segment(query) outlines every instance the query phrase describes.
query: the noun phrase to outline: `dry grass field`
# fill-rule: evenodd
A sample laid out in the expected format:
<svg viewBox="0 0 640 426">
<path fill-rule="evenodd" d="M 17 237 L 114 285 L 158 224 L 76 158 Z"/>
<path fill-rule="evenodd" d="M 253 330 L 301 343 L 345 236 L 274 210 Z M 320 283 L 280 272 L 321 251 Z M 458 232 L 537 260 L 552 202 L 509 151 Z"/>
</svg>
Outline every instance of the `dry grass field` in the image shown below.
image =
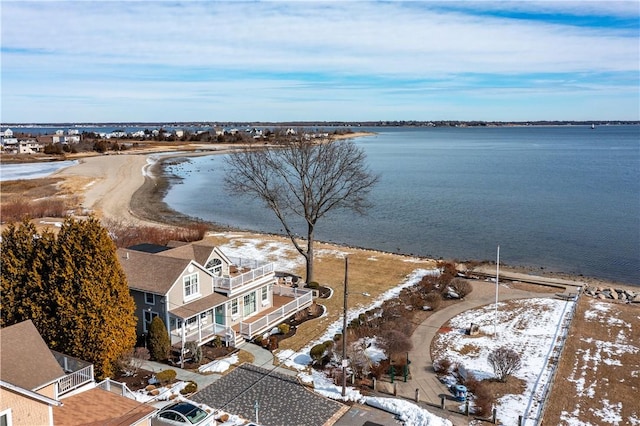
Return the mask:
<svg viewBox="0 0 640 426">
<path fill-rule="evenodd" d="M 280 350 L 290 349 L 297 351 L 312 341 L 320 337 L 325 331 L 328 325 L 339 319 L 343 313 L 344 281 L 345 266 L 344 257 L 346 253 L 349 257 L 348 291 L 349 293 L 348 302 L 350 309 L 359 305 L 368 305 L 381 294 L 405 281 L 407 275 L 416 269 L 430 269 L 436 267 L 436 262 L 432 260 L 423 260 L 370 250 L 358 249 L 320 243 L 315 245 L 319 253 L 315 259 L 315 278 L 320 284 L 330 287 L 335 291 L 331 299 L 324 299 L 320 301 L 327 309 L 328 314 L 321 318 L 309 321 L 299 326 L 296 335 L 281 342 Z M 260 239 L 266 244 L 272 241 L 287 244 L 288 240 L 276 236 L 260 235 Z M 207 239 L 218 245 L 227 244 L 230 240 L 226 237 L 218 234 Z M 294 272 L 304 277 L 304 267 Z M 361 293 L 367 293 L 371 296 L 365 296 Z"/>
<path fill-rule="evenodd" d="M 583 296 L 580 301 L 571 326 L 570 333 L 558 369 L 555 382 L 544 417 L 544 425 L 600 425 L 605 424 L 628 425 L 640 425 L 640 306 L 636 304 L 624 304 L 605 301 Z"/>
</svg>

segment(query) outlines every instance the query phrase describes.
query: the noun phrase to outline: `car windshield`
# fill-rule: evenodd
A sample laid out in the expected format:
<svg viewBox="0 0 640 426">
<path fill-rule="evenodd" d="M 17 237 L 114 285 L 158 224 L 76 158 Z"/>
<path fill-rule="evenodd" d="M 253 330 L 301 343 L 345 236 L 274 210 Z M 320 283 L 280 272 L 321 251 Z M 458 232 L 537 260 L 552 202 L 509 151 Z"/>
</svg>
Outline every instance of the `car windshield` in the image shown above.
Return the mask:
<svg viewBox="0 0 640 426">
<path fill-rule="evenodd" d="M 192 424 L 194 424 L 207 417 L 208 413 L 207 412 L 192 404 L 188 403 L 179 403 L 171 408 L 171 410 L 178 412 L 185 416 Z"/>
</svg>

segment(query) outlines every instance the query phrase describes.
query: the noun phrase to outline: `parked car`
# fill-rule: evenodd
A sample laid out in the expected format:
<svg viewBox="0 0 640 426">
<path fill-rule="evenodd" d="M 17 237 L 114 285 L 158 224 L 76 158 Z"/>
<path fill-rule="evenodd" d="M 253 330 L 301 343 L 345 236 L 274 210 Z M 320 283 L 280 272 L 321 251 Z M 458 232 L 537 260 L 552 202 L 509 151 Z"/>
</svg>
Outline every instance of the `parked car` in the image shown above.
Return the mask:
<svg viewBox="0 0 640 426">
<path fill-rule="evenodd" d="M 216 426 L 213 413 L 209 413 L 192 403 L 184 401 L 181 401 L 165 407 L 151 420 L 152 426 Z"/>
</svg>

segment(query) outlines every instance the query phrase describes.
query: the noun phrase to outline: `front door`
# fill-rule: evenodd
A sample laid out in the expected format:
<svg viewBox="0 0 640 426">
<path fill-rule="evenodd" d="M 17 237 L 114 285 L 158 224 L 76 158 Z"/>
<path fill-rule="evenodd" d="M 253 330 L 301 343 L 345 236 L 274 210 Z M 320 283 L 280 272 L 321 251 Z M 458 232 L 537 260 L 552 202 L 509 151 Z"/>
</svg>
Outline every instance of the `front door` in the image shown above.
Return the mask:
<svg viewBox="0 0 640 426">
<path fill-rule="evenodd" d="M 220 305 L 215 307 L 215 324 L 221 325 L 225 325 L 225 312 L 224 305 Z"/>
</svg>

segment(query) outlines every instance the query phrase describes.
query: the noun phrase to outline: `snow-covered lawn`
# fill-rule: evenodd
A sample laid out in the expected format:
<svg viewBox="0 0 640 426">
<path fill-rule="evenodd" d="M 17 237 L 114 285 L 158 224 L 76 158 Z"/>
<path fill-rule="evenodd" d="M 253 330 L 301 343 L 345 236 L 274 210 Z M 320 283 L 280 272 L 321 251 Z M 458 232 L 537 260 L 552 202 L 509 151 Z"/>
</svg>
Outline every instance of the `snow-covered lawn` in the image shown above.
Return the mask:
<svg viewBox="0 0 640 426">
<path fill-rule="evenodd" d="M 527 425 L 537 424 L 538 410 L 548 384 L 553 365 L 549 365 L 549 360 L 558 353 L 562 336 L 566 333 L 565 320 L 572 311 L 575 302 L 543 298 L 510 301 L 498 304 L 497 315 L 494 304 L 465 312 L 453 318 L 448 325 L 451 330 L 436 335 L 434 360 L 448 359 L 460 366 L 478 379 L 492 378 L 494 375 L 487 358 L 492 351 L 503 346 L 513 349 L 521 355 L 522 368 L 513 375 L 526 383 L 525 392 L 517 395 L 509 394 L 497 399 L 497 417 L 503 424 L 517 424 L 519 415 L 525 415 Z M 476 336 L 467 335 L 466 331 L 472 323 L 480 325 L 480 334 Z M 494 336 L 494 325 L 497 332 Z"/>
<path fill-rule="evenodd" d="M 200 366 L 198 370 L 201 373 L 213 372 L 214 373 L 222 373 L 226 371 L 233 365 L 238 365 L 239 359 L 237 353 L 230 356 L 221 359 L 215 360 L 207 364 Z"/>
</svg>

